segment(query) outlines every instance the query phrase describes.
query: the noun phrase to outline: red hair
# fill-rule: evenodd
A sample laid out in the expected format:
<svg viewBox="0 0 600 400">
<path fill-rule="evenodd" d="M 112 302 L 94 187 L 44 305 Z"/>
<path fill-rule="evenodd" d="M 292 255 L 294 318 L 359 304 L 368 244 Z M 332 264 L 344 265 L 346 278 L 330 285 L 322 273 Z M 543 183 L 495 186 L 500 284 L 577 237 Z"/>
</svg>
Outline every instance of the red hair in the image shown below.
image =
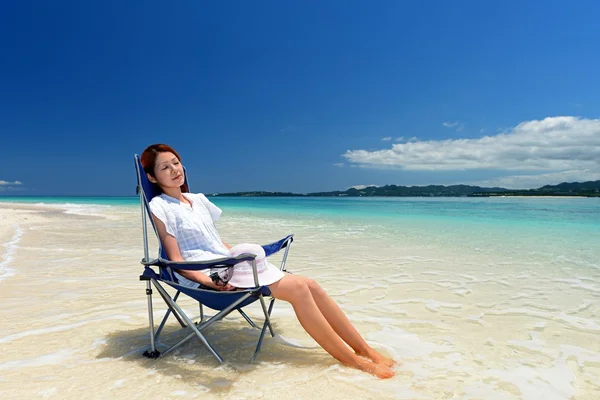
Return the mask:
<svg viewBox="0 0 600 400">
<path fill-rule="evenodd" d="M 140 157 L 140 161 L 142 165 L 145 172 L 151 176 L 155 178 L 154 168 L 155 168 L 156 159 L 158 154 L 163 153 L 169 152 L 175 155 L 177 159 L 181 162 L 181 158 L 179 154 L 171 147 L 165 144 L 152 144 L 146 148 L 143 152 Z M 181 190 L 183 193 L 190 192 L 186 183 L 180 186 Z M 158 184 L 152 183 L 155 185 L 156 189 L 162 192 L 162 190 Z"/>
</svg>

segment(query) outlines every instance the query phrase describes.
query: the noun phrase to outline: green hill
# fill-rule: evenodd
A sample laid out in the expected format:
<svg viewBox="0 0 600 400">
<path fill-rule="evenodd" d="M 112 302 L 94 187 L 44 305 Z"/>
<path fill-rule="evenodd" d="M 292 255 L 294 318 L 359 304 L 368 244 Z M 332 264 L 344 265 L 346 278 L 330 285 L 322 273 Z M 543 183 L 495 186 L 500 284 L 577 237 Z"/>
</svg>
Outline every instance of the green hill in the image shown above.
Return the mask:
<svg viewBox="0 0 600 400">
<path fill-rule="evenodd" d="M 360 189 L 351 188 L 344 191 L 318 192 L 303 194 L 284 192 L 274 192 L 260 191 L 225 193 L 212 194 L 215 196 L 256 197 L 294 197 L 305 196 L 328 197 L 370 197 L 374 196 L 393 197 L 480 197 L 503 196 L 573 196 L 600 197 L 600 180 L 595 181 L 564 183 L 556 185 L 546 185 L 536 189 L 529 189 L 519 190 L 496 187 L 490 188 L 466 185 L 453 185 L 447 186 L 439 185 L 417 186 L 401 186 L 395 185 L 371 186 Z"/>
</svg>

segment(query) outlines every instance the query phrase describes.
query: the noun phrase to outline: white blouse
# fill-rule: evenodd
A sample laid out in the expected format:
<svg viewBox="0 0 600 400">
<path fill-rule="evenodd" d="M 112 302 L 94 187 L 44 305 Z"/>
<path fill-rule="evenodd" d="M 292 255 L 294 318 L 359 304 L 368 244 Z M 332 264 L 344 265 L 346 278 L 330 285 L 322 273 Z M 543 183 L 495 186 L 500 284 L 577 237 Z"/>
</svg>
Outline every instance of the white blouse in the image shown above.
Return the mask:
<svg viewBox="0 0 600 400">
<path fill-rule="evenodd" d="M 152 214 L 164 223 L 167 233 L 176 239 L 182 258 L 187 261 L 203 261 L 218 258 L 227 257 L 229 252 L 223 243 L 214 223 L 220 218 L 222 210 L 208 200 L 204 194 L 199 193 L 195 194 L 187 193 L 182 194 L 191 202 L 192 206 L 182 203 L 178 200 L 163 193 L 153 198 L 149 204 Z M 180 283 L 192 286 L 197 284 L 177 274 Z M 208 274 L 210 269 L 201 271 Z"/>
</svg>

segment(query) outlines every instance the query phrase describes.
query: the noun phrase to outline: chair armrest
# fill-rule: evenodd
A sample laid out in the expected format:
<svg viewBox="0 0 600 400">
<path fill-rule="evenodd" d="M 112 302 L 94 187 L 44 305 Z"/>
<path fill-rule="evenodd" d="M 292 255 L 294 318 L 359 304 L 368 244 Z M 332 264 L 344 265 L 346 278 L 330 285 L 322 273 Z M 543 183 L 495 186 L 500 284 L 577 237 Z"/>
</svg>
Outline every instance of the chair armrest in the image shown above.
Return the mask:
<svg viewBox="0 0 600 400">
<path fill-rule="evenodd" d="M 278 252 L 279 251 L 288 246 L 293 242 L 293 234 L 291 234 L 276 242 L 271 243 L 266 245 L 262 245 L 263 248 L 267 257 Z"/>
<path fill-rule="evenodd" d="M 200 270 L 218 267 L 228 267 L 244 261 L 252 261 L 256 258 L 255 254 L 242 254 L 236 257 L 228 257 L 210 260 L 200 261 L 189 261 L 175 262 L 160 258 L 151 260 L 142 260 L 141 263 L 146 266 L 168 267 L 183 270 Z"/>
<path fill-rule="evenodd" d="M 227 267 L 232 266 L 238 263 L 246 261 L 253 261 L 257 256 L 253 254 L 246 253 L 233 257 L 227 257 L 216 259 L 200 261 L 186 261 L 176 262 L 161 258 L 148 260 L 142 259 L 140 263 L 147 267 L 151 266 L 164 267 L 168 267 L 183 270 L 201 270 L 210 268 Z M 293 233 L 276 242 L 262 246 L 267 257 L 289 246 L 293 241 Z"/>
</svg>

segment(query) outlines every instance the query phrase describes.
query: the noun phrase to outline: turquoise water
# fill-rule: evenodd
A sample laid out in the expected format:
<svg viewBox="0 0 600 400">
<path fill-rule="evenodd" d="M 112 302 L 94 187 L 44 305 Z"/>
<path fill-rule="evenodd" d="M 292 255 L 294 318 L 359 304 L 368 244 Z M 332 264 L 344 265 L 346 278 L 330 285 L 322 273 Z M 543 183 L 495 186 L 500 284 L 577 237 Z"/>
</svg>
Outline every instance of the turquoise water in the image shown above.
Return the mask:
<svg viewBox="0 0 600 400">
<path fill-rule="evenodd" d="M 482 251 L 522 260 L 534 254 L 548 266 L 565 257 L 572 259 L 579 265 L 596 266 L 600 245 L 600 198 L 532 198 L 516 197 L 494 198 L 350 198 L 246 197 L 210 197 L 224 212 L 220 225 L 247 220 L 266 222 L 275 226 L 287 225 L 292 234 L 300 226 L 329 227 L 325 230 L 344 232 L 362 230 L 374 241 L 387 241 L 390 245 L 420 247 L 424 253 L 435 249 L 452 250 L 457 253 L 471 254 Z M 135 197 L 5 197 L 0 202 L 12 201 L 60 207 L 70 214 L 101 216 L 110 209 L 119 209 L 131 214 L 139 214 L 139 199 Z"/>
<path fill-rule="evenodd" d="M 311 198 L 281 197 L 266 198 L 246 197 L 210 197 L 211 201 L 228 212 L 288 216 L 328 218 L 375 219 L 389 222 L 407 220 L 421 220 L 428 222 L 485 222 L 497 224 L 506 224 L 550 226 L 561 225 L 589 229 L 600 233 L 600 198 L 518 198 L 514 197 L 496 198 L 327 198 L 315 197 Z M 0 202 L 10 202 L 29 203 L 118 206 L 139 207 L 138 197 L 35 197 L 0 197 Z"/>
<path fill-rule="evenodd" d="M 265 382 L 262 387 L 274 388 L 266 377 L 284 366 L 290 373 L 277 383 L 292 388 L 300 386 L 297 376 L 305 376 L 305 382 L 325 382 L 330 391 L 348 397 L 356 385 L 360 390 L 373 388 L 372 398 L 596 399 L 600 377 L 600 262 L 600 198 L 267 198 L 211 197 L 224 213 L 217 226 L 226 243 L 269 243 L 293 232 L 295 239 L 287 266 L 295 273 L 315 279 L 326 288 L 369 342 L 402 361 L 397 377 L 383 383 L 362 380 L 361 374 L 331 367 L 318 351 L 297 353 L 268 344 L 256 370 L 217 370 L 198 344 L 190 344 L 178 356 L 164 360 L 156 376 L 177 374 L 178 379 L 164 379 L 160 386 L 179 390 L 181 383 L 199 379 L 236 382 L 231 386 L 253 391 L 257 382 Z M 137 278 L 142 249 L 139 199 L 134 197 L 3 197 L 0 202 L 28 203 L 42 210 L 40 218 L 18 206 L 13 227 L 5 226 L 5 251 L 0 260 L 0 281 L 15 291 L 7 292 L 2 319 L 19 321 L 17 315 L 30 315 L 49 307 L 60 310 L 59 316 L 27 324 L 13 324 L 3 338 L 11 370 L 16 377 L 28 376 L 40 367 L 22 349 L 37 345 L 41 354 L 63 342 L 55 364 L 95 365 L 89 376 L 104 375 L 103 382 L 117 381 L 119 390 L 138 391 L 149 376 L 144 372 L 122 382 L 133 366 L 141 365 L 131 349 L 147 346 L 145 299 Z M 306 345 L 311 345 L 289 306 L 275 307 L 282 334 Z M 63 331 L 87 322 L 91 318 L 86 335 L 72 333 L 81 343 L 74 352 Z M 47 364 L 47 375 L 63 373 L 54 382 L 70 382 L 69 370 Z M 32 281 L 41 289 L 32 300 L 15 302 L 13 296 L 30 293 Z M 107 358 L 104 353 L 113 339 L 123 348 Z M 224 336 L 225 342 L 248 339 L 236 324 L 236 336 Z M 106 293 L 106 280 L 111 279 L 109 302 L 97 293 Z M 92 255 L 95 268 L 81 268 Z M 232 350 L 225 357 L 243 353 Z M 35 342 L 26 336 L 40 335 Z M 10 206 L 0 211 L 12 213 Z M 118 332 L 115 338 L 105 332 Z"/>
<path fill-rule="evenodd" d="M 135 196 L 119 197 L 58 197 L 36 196 L 7 196 L 1 197 L 0 195 L 0 203 L 13 202 L 17 203 L 40 204 L 83 204 L 88 205 L 93 204 L 118 206 L 139 205 L 139 198 Z"/>
</svg>

